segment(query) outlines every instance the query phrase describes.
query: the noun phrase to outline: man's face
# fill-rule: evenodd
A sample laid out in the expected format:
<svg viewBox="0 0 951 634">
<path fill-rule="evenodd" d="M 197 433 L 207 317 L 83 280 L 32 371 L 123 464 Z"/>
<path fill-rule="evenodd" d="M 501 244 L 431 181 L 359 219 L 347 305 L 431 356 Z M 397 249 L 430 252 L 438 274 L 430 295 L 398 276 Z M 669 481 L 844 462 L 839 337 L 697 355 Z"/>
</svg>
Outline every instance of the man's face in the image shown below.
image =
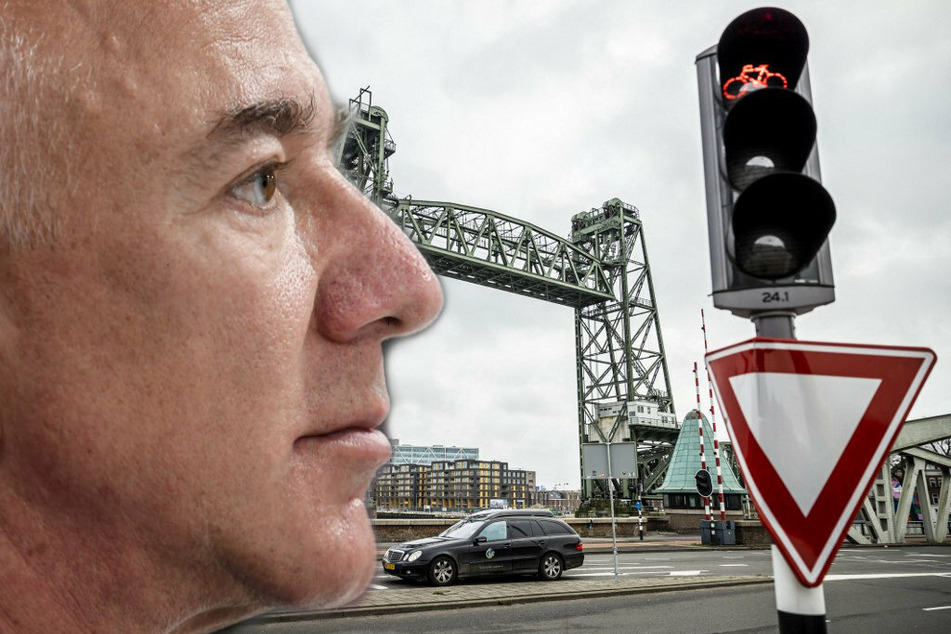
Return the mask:
<svg viewBox="0 0 951 634">
<path fill-rule="evenodd" d="M 155 3 L 154 15 L 141 15 L 136 3 L 119 3 L 108 16 L 91 11 L 67 17 L 79 25 L 77 90 L 66 107 L 76 155 L 74 180 L 59 239 L 52 244 L 15 255 L 0 272 L 8 291 L 10 355 L 19 370 L 16 405 L 0 419 L 30 423 L 4 426 L 0 470 L 24 486 L 19 495 L 55 512 L 106 553 L 138 552 L 137 565 L 178 571 L 181 587 L 200 577 L 210 590 L 263 601 L 317 601 L 330 605 L 357 597 L 372 577 L 373 538 L 362 503 L 369 480 L 389 455 L 388 440 L 375 429 L 388 411 L 380 341 L 418 329 L 436 315 L 442 300 L 435 277 L 397 227 L 347 184 L 333 166 L 335 116 L 318 70 L 302 47 L 284 3 L 264 0 L 254 2 Z"/>
</svg>

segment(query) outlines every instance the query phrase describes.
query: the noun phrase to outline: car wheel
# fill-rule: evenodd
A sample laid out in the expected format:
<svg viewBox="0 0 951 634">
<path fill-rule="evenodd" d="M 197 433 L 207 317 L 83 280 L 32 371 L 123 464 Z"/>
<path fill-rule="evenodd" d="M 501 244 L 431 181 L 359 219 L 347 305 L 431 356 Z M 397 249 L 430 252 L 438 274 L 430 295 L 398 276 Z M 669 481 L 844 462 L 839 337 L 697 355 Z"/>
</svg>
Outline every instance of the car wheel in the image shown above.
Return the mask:
<svg viewBox="0 0 951 634">
<path fill-rule="evenodd" d="M 431 584 L 438 586 L 446 586 L 455 582 L 457 577 L 457 570 L 455 562 L 449 556 L 439 556 L 431 564 L 429 568 L 428 577 Z"/>
<path fill-rule="evenodd" d="M 560 578 L 564 569 L 563 560 L 557 553 L 549 552 L 544 555 L 539 566 L 539 576 L 542 580 L 553 581 Z"/>
</svg>

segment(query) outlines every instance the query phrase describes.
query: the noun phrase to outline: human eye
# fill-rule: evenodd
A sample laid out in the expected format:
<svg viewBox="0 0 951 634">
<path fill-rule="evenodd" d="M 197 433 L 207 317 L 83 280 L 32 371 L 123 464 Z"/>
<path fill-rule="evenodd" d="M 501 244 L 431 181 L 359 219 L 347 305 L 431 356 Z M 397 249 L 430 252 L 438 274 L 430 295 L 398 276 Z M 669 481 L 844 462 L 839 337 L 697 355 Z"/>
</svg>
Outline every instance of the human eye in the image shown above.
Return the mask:
<svg viewBox="0 0 951 634">
<path fill-rule="evenodd" d="M 288 163 L 271 163 L 257 169 L 231 186 L 228 193 L 233 197 L 260 211 L 265 211 L 270 209 L 278 192 L 278 174 L 286 167 Z"/>
</svg>

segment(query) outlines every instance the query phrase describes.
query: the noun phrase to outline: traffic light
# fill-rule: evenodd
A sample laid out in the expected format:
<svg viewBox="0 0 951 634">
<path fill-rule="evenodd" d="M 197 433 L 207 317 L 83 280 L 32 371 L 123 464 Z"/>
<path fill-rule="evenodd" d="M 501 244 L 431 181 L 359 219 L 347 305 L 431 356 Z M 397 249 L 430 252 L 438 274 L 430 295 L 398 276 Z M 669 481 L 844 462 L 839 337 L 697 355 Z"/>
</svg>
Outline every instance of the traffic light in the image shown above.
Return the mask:
<svg viewBox="0 0 951 634">
<path fill-rule="evenodd" d="M 809 40 L 805 27 L 793 14 L 778 8 L 758 8 L 740 15 L 724 29 L 718 44 L 697 56 L 714 304 L 744 317 L 778 309 L 799 314 L 835 300 L 827 238 L 836 217 L 834 201 L 820 182 L 816 143 L 817 122 L 812 108 L 807 59 Z"/>
<path fill-rule="evenodd" d="M 713 490 L 713 485 L 710 473 L 704 469 L 699 469 L 695 475 L 696 486 L 698 494 L 702 497 L 711 497 Z"/>
</svg>

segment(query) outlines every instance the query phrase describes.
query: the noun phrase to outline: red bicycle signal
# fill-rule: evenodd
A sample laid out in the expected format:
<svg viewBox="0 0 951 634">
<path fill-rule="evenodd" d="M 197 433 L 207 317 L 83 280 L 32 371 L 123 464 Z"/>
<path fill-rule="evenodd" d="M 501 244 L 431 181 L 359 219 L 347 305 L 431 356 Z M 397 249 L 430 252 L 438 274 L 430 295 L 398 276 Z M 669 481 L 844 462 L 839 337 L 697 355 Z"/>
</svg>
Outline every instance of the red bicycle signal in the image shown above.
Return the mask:
<svg viewBox="0 0 951 634">
<path fill-rule="evenodd" d="M 727 80 L 723 85 L 723 94 L 726 99 L 733 100 L 749 92 L 762 88 L 770 87 L 787 88 L 788 84 L 785 76 L 780 73 L 770 71 L 767 63 L 756 66 L 745 64 L 742 68 L 740 74 Z"/>
</svg>

